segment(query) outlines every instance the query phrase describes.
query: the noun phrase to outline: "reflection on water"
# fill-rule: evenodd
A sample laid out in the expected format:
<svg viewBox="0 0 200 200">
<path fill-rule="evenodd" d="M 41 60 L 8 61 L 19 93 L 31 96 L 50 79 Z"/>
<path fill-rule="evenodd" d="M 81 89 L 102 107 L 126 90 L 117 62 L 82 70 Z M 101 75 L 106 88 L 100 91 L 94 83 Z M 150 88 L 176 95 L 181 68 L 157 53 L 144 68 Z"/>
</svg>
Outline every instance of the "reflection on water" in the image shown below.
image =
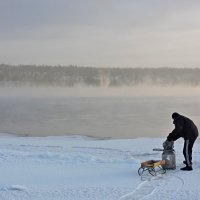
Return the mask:
<svg viewBox="0 0 200 200">
<path fill-rule="evenodd" d="M 31 135 L 32 136 L 66 135 L 76 134 L 87 135 L 98 137 L 128 138 L 152 136 L 164 137 L 174 128 L 172 123 L 171 114 L 175 111 L 192 118 L 200 128 L 200 116 L 199 112 L 200 108 L 199 98 L 181 97 L 148 97 L 142 96 L 116 97 L 88 97 L 84 97 L 61 95 L 54 96 L 52 95 L 44 96 L 31 95 L 14 95 L 1 95 L 0 102 L 0 132 L 6 132 Z"/>
</svg>

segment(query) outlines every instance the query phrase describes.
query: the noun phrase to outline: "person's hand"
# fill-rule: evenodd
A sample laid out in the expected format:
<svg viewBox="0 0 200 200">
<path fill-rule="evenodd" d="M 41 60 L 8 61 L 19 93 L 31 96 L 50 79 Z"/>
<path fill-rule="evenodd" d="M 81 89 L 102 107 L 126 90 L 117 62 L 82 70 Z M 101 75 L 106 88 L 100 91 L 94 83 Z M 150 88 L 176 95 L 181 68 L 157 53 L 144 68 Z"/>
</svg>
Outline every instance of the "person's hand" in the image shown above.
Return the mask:
<svg viewBox="0 0 200 200">
<path fill-rule="evenodd" d="M 163 148 L 165 149 L 169 142 L 168 140 L 167 140 L 163 142 Z"/>
<path fill-rule="evenodd" d="M 172 141 L 170 141 L 166 140 L 163 144 L 163 148 L 166 150 L 172 150 L 174 146 L 174 142 Z"/>
</svg>

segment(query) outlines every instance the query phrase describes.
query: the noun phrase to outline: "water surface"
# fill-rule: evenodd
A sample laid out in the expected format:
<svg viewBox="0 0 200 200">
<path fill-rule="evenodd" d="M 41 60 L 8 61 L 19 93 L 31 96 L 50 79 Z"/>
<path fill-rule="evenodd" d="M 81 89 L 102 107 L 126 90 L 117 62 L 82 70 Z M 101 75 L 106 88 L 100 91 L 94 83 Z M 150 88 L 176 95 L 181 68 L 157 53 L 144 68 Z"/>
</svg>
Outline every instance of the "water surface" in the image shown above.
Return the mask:
<svg viewBox="0 0 200 200">
<path fill-rule="evenodd" d="M 129 138 L 142 137 L 165 137 L 174 127 L 172 123 L 171 114 L 175 111 L 192 118 L 200 128 L 200 101 L 199 97 L 188 97 L 144 96 L 89 96 L 53 95 L 43 95 L 39 92 L 38 95 L 24 95 L 15 93 L 8 95 L 1 95 L 0 102 L 0 132 L 5 132 L 21 134 L 32 136 L 68 135 L 74 134 L 81 135 L 89 135 L 95 137 Z"/>
</svg>

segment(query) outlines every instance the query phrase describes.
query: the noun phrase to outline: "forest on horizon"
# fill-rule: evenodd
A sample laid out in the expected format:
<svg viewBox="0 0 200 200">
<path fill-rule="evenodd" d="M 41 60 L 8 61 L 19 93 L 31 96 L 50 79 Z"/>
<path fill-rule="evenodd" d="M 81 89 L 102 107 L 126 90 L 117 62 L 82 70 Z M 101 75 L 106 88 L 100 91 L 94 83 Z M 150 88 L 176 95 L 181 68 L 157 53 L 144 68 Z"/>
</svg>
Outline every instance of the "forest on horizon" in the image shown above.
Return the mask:
<svg viewBox="0 0 200 200">
<path fill-rule="evenodd" d="M 200 86 L 200 68 L 171 68 L 167 67 L 159 68 L 100 68 L 92 67 L 70 66 L 59 66 L 37 65 L 16 65 L 0 64 L 0 86 L 64 86 L 69 87 L 80 86 L 105 86 L 109 87 L 128 86 L 134 86 L 142 84 L 149 84 L 162 86 L 173 85 L 179 85 Z"/>
</svg>

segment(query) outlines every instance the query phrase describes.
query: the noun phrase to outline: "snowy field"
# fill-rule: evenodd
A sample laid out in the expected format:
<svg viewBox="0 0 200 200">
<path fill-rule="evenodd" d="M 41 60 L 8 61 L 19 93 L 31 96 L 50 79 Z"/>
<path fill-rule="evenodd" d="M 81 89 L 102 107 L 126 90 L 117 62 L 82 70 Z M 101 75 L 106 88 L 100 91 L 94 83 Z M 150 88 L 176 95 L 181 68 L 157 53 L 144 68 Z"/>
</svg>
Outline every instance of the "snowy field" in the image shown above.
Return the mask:
<svg viewBox="0 0 200 200">
<path fill-rule="evenodd" d="M 104 140 L 81 136 L 39 137 L 18 137 L 5 134 L 1 134 L 0 139 L 0 199 L 3 200 L 130 200 L 141 199 L 145 200 L 150 199 L 152 200 L 157 199 L 167 200 L 171 199 L 184 200 L 195 200 L 199 199 L 200 193 L 199 183 L 200 171 L 200 144 L 198 140 L 194 147 L 193 158 L 193 171 L 185 172 L 178 169 L 184 165 L 182 163 L 183 159 L 182 150 L 183 140 L 179 140 L 175 144 L 177 164 L 177 169 L 169 171 L 165 174 L 154 177 L 146 175 L 142 180 L 137 171 L 141 162 L 151 159 L 161 159 L 161 152 L 152 151 L 153 148 L 162 148 L 162 144 L 165 138 L 149 138 Z"/>
</svg>

